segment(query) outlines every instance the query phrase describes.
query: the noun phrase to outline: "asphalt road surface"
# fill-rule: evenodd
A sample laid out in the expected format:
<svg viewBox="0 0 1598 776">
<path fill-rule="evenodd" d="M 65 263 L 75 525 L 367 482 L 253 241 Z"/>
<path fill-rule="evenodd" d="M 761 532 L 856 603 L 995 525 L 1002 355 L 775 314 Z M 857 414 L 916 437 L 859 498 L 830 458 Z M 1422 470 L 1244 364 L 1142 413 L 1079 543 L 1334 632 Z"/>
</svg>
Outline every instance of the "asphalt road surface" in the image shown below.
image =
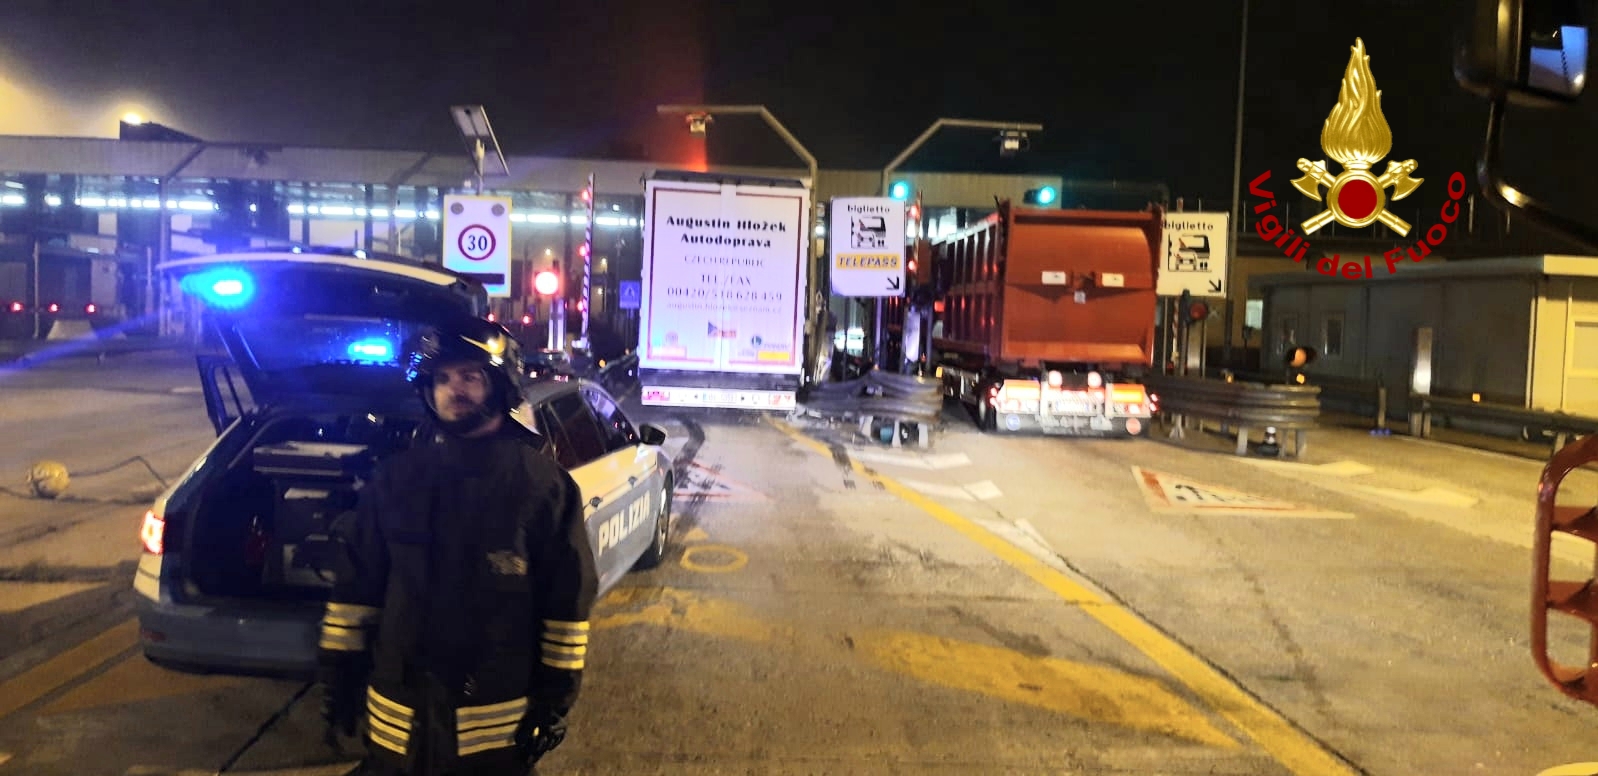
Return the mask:
<svg viewBox="0 0 1598 776">
<path fill-rule="evenodd" d="M 597 610 L 588 672 L 567 743 L 541 764 L 543 774 L 832 773 L 891 774 L 1528 774 L 1598 758 L 1597 709 L 1563 698 L 1537 674 L 1527 644 L 1532 506 L 1540 463 L 1402 438 L 1319 431 L 1304 463 L 1231 457 L 1225 439 L 1095 441 L 981 436 L 954 410 L 930 450 L 888 448 L 819 421 L 634 410 L 668 428 L 681 473 L 671 554 L 662 568 L 628 577 Z M 139 517 L 155 480 L 177 478 L 213 435 L 195 392 L 192 362 L 175 355 L 126 363 L 55 364 L 0 376 L 0 426 L 10 438 L 0 458 L 0 481 L 19 482 L 28 463 L 48 457 L 89 473 L 137 456 L 148 462 L 75 478 L 67 501 L 41 502 L 12 485 L 0 498 L 0 774 L 129 774 L 234 772 L 334 773 L 350 756 L 322 745 L 314 695 L 296 681 L 173 673 L 140 657 L 128 604 Z M 1592 549 L 1560 543 L 1560 577 L 1586 576 Z M 1578 471 L 1566 489 L 1569 503 L 1595 503 L 1598 475 Z M 1581 661 L 1580 630 L 1567 628 L 1557 642 L 1567 660 Z"/>
</svg>

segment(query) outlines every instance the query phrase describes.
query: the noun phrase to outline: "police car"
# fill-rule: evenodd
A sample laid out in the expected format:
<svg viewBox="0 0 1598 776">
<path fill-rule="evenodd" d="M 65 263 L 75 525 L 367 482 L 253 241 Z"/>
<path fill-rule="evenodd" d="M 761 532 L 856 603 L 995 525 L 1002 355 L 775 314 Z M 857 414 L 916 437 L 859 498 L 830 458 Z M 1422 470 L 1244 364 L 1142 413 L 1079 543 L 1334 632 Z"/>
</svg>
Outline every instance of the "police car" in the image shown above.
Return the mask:
<svg viewBox="0 0 1598 776">
<path fill-rule="evenodd" d="M 142 552 L 134 581 L 142 650 L 153 661 L 178 667 L 231 672 L 305 673 L 315 668 L 319 619 L 331 585 L 330 522 L 353 505 L 376 460 L 417 442 L 425 416 L 414 389 L 405 381 L 400 349 L 417 327 L 458 313 L 486 316 L 489 301 L 481 284 L 461 274 L 399 259 L 298 251 L 230 254 L 178 260 L 161 265 L 203 309 L 207 325 L 227 354 L 198 356 L 202 390 L 218 438 L 144 515 L 140 533 Z M 580 379 L 528 381 L 515 419 L 549 439 L 554 455 L 584 491 L 588 532 L 597 560 L 601 596 L 631 569 L 656 566 L 666 551 L 673 487 L 672 462 L 661 449 L 667 433 L 655 425 L 633 423 L 603 387 Z"/>
</svg>

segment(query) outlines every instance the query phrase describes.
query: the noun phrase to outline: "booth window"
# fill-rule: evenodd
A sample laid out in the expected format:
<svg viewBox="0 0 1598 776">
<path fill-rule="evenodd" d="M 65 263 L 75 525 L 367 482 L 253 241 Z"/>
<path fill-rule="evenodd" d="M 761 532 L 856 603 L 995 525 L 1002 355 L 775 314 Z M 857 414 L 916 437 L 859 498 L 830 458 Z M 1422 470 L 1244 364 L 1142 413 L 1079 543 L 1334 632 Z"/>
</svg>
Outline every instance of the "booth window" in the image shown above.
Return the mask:
<svg viewBox="0 0 1598 776">
<path fill-rule="evenodd" d="M 1323 321 L 1322 342 L 1322 353 L 1328 357 L 1339 357 L 1343 349 L 1344 320 L 1343 315 L 1340 313 L 1326 316 Z"/>
</svg>

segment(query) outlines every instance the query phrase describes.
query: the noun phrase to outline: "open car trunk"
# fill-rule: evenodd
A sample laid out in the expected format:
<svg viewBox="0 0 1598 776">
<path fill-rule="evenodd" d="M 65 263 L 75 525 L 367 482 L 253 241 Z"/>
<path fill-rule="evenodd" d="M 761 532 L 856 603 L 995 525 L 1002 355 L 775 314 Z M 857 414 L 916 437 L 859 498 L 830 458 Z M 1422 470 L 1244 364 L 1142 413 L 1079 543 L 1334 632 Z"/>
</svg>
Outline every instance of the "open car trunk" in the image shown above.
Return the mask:
<svg viewBox="0 0 1598 776">
<path fill-rule="evenodd" d="M 181 505 L 188 528 L 185 574 L 205 598 L 300 601 L 325 599 L 332 582 L 335 553 L 328 536 L 336 519 L 354 507 L 361 483 L 370 478 L 375 461 L 409 446 L 422 418 L 422 409 L 402 363 L 404 345 L 424 326 L 487 313 L 487 295 L 480 283 L 440 267 L 411 262 L 328 255 L 263 252 L 189 258 L 162 264 L 162 272 L 181 275 L 181 287 L 204 304 L 204 319 L 228 353 L 226 360 L 202 356 L 198 363 L 209 415 L 221 438 L 211 455 L 194 473 L 200 487 Z"/>
<path fill-rule="evenodd" d="M 354 509 L 359 491 L 378 460 L 409 446 L 420 425 L 419 416 L 382 416 L 362 411 L 334 412 L 275 413 L 231 428 L 231 433 L 249 435 L 238 454 L 217 470 L 196 501 L 191 523 L 188 577 L 205 597 L 287 601 L 325 601 L 332 583 L 336 555 L 331 533 L 336 519 Z"/>
</svg>

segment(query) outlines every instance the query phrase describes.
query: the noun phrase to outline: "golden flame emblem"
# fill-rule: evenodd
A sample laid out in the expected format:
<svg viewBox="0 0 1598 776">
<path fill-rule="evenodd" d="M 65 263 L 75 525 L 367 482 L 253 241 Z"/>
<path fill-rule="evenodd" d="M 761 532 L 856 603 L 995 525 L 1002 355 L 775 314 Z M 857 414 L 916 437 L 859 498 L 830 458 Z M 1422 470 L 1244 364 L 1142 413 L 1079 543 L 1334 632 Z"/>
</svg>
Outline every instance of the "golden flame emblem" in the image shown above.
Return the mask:
<svg viewBox="0 0 1598 776">
<path fill-rule="evenodd" d="M 1401 200 L 1413 192 L 1423 180 L 1409 176 L 1419 165 L 1412 159 L 1401 162 L 1389 161 L 1387 170 L 1380 176 L 1371 175 L 1370 168 L 1389 154 L 1392 144 L 1391 131 L 1381 111 L 1381 93 L 1376 87 L 1362 40 L 1357 38 L 1342 81 L 1338 100 L 1324 124 L 1321 140 L 1322 151 L 1345 168 L 1335 177 L 1328 171 L 1325 160 L 1298 159 L 1297 168 L 1306 175 L 1293 181 L 1294 187 L 1313 200 L 1321 201 L 1320 186 L 1328 187 L 1325 210 L 1301 223 L 1305 235 L 1311 234 L 1333 220 L 1345 226 L 1358 229 L 1379 220 L 1405 237 L 1412 226 L 1385 209 L 1387 202 Z M 1394 188 L 1390 199 L 1385 192 L 1389 187 Z"/>
</svg>

